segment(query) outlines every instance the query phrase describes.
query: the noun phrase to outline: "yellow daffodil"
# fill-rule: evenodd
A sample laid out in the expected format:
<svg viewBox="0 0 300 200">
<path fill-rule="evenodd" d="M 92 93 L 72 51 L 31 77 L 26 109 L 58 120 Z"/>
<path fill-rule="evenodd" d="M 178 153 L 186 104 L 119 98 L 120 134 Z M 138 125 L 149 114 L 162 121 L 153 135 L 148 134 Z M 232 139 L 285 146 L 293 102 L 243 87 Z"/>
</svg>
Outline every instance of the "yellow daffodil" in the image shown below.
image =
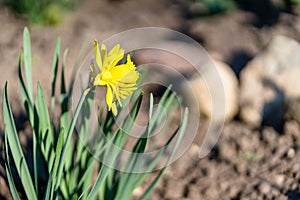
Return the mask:
<svg viewBox="0 0 300 200">
<path fill-rule="evenodd" d="M 124 49 L 120 48 L 120 45 L 114 46 L 107 55 L 106 45 L 102 44 L 100 49 L 97 41 L 95 39 L 94 44 L 94 52 L 96 64 L 101 72 L 98 73 L 96 72 L 93 64 L 91 64 L 91 74 L 93 78 L 93 85 L 98 86 L 103 86 L 107 88 L 106 97 L 106 102 L 108 106 L 108 110 L 112 110 L 112 111 L 115 116 L 118 113 L 116 103 L 118 102 L 121 107 L 122 107 L 121 99 L 126 99 L 127 96 L 131 95 L 136 88 L 136 83 L 139 77 L 139 74 L 136 69 L 135 64 L 131 60 L 130 55 L 127 55 L 126 63 L 117 65 L 124 57 Z"/>
</svg>

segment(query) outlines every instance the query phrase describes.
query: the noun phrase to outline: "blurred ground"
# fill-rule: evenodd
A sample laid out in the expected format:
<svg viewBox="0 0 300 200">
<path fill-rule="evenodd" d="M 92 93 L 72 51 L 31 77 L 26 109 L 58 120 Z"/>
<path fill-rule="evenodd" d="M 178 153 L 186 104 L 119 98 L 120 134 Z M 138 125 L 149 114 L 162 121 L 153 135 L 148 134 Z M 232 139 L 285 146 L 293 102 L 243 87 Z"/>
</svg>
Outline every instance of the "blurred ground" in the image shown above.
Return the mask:
<svg viewBox="0 0 300 200">
<path fill-rule="evenodd" d="M 280 34 L 288 36 L 300 41 L 300 19 L 297 14 L 298 8 L 294 14 L 271 10 L 275 21 L 269 20 L 268 10 L 263 15 L 252 10 L 236 11 L 219 16 L 193 17 L 187 14 L 180 4 L 173 4 L 172 1 L 146 0 L 101 1 L 93 0 L 86 0 L 72 13 L 68 14 L 63 24 L 57 27 L 48 27 L 30 26 L 24 20 L 17 18 L 6 8 L 0 7 L 0 22 L 1 26 L 0 43 L 0 94 L 6 80 L 9 81 L 9 94 L 13 109 L 18 122 L 18 127 L 22 132 L 24 128 L 24 118 L 18 97 L 19 91 L 17 79 L 17 67 L 18 57 L 22 44 L 22 34 L 24 26 L 29 26 L 31 35 L 34 67 L 33 72 L 35 82 L 40 80 L 47 95 L 50 95 L 50 80 L 52 56 L 56 38 L 60 35 L 62 43 L 62 49 L 69 47 L 69 55 L 67 61 L 66 75 L 69 77 L 81 46 L 86 40 L 91 43 L 95 38 L 101 41 L 116 33 L 137 27 L 152 26 L 166 27 L 181 31 L 192 37 L 203 45 L 213 57 L 222 60 L 231 65 L 237 76 L 246 63 L 260 51 L 274 35 Z M 170 167 L 150 199 L 292 199 L 300 199 L 300 166 L 299 162 L 300 144 L 300 131 L 299 124 L 294 121 L 287 120 L 284 125 L 284 132 L 279 134 L 270 127 L 263 127 L 258 130 L 251 130 L 237 118 L 233 122 L 229 122 L 225 127 L 218 143 L 209 156 L 201 160 L 197 159 L 197 154 L 199 147 L 196 143 L 188 150 L 184 156 Z M 5 177 L 2 158 L 0 158 L 0 199 L 10 199 L 9 193 L 3 177 Z M 0 128 L 1 138 L 3 134 L 2 106 L 1 105 Z M 0 139 L 0 154 L 2 154 L 3 140 Z M 206 121 L 200 125 L 205 129 Z"/>
</svg>

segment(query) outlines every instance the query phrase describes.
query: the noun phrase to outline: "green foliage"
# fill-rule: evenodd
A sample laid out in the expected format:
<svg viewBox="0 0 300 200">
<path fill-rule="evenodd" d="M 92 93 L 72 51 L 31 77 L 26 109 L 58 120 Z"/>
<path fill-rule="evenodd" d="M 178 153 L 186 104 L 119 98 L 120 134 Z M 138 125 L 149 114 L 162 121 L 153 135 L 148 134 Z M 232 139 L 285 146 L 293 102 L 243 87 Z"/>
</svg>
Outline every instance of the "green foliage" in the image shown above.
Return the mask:
<svg viewBox="0 0 300 200">
<path fill-rule="evenodd" d="M 204 12 L 208 14 L 214 14 L 223 12 L 237 8 L 234 0 L 195 0 L 199 3 L 203 5 Z"/>
<path fill-rule="evenodd" d="M 253 152 L 247 152 L 246 151 L 245 156 L 247 160 L 255 161 L 259 161 L 261 158 L 259 155 Z"/>
<path fill-rule="evenodd" d="M 50 110 L 48 108 L 42 86 L 38 82 L 36 96 L 33 95 L 30 38 L 27 28 L 24 29 L 24 45 L 19 62 L 19 80 L 22 98 L 32 130 L 33 143 L 31 147 L 33 154 L 31 160 L 23 153 L 10 106 L 7 93 L 7 82 L 5 85 L 3 95 L 3 114 L 5 125 L 5 167 L 10 190 L 14 199 L 21 199 L 19 188 L 23 188 L 25 192 L 22 196 L 32 200 L 37 199 L 86 199 L 90 200 L 97 199 L 130 199 L 135 188 L 139 187 L 147 177 L 156 167 L 160 159 L 166 153 L 166 149 L 159 150 L 149 164 L 140 162 L 140 158 L 133 154 L 125 161 L 124 170 L 119 171 L 100 162 L 95 158 L 99 158 L 109 164 L 116 164 L 121 154 L 121 150 L 126 144 L 128 140 L 128 133 L 131 129 L 137 117 L 143 97 L 142 93 L 135 94 L 134 101 L 129 113 L 116 129 L 116 122 L 111 112 L 104 112 L 105 117 L 99 120 L 100 127 L 104 132 L 105 137 L 99 137 L 99 129 L 94 132 L 90 129 L 90 115 L 82 115 L 82 110 L 89 110 L 94 106 L 93 102 L 94 88 L 89 88 L 84 91 L 72 116 L 69 108 L 72 85 L 67 91 L 64 75 L 65 58 L 68 52 L 65 51 L 61 69 L 58 67 L 60 54 L 60 38 L 56 43 L 52 68 L 52 89 Z M 162 97 L 157 110 L 153 110 L 153 96 L 150 94 L 149 117 L 148 127 L 132 148 L 133 153 L 144 153 L 149 145 L 148 138 L 161 121 L 159 113 L 161 108 L 165 108 L 170 112 L 174 111 L 174 105 L 175 99 L 169 88 Z M 146 199 L 151 194 L 177 149 L 183 137 L 187 122 L 188 112 L 186 108 L 183 121 L 176 131 L 172 133 L 166 144 L 175 143 L 173 150 L 163 168 L 149 185 L 140 199 Z M 82 123 L 77 133 L 87 136 L 80 140 L 74 132 L 76 121 L 81 118 Z M 59 109 L 61 113 L 59 126 L 54 124 L 53 120 L 55 111 Z M 94 149 L 96 154 L 91 154 L 87 146 L 88 138 L 95 142 Z M 60 71 L 60 93 L 56 94 L 57 77 Z M 12 172 L 14 165 L 21 182 L 17 182 Z M 146 172 L 140 173 L 132 173 L 137 169 L 144 167 Z M 55 99 L 59 95 L 59 108 L 56 108 Z M 29 172 L 29 166 L 33 167 L 33 173 Z M 25 81 L 23 78 L 22 71 L 25 71 Z M 74 82 L 73 76 L 70 83 Z"/>
<path fill-rule="evenodd" d="M 300 4 L 300 0 L 283 0 L 284 5 L 287 10 L 288 11 L 292 12 L 294 6 L 299 5 Z"/>
<path fill-rule="evenodd" d="M 64 16 L 64 13 L 68 10 L 74 8 L 77 4 L 79 0 L 0 0 L 0 3 L 6 5 L 12 9 L 17 13 L 26 17 L 30 22 L 40 24 L 44 24 L 55 25 L 59 23 L 63 20 Z"/>
<path fill-rule="evenodd" d="M 199 12 L 203 15 L 217 14 L 236 9 L 240 8 L 239 7 L 239 1 L 233 0 L 195 0 L 194 9 L 195 10 Z M 292 11 L 293 7 L 300 4 L 300 0 L 274 0 L 270 2 L 270 3 L 276 7 L 280 9 L 284 9 L 288 11 Z"/>
<path fill-rule="evenodd" d="M 300 3 L 300 0 L 283 0 L 287 6 L 296 5 Z"/>
</svg>

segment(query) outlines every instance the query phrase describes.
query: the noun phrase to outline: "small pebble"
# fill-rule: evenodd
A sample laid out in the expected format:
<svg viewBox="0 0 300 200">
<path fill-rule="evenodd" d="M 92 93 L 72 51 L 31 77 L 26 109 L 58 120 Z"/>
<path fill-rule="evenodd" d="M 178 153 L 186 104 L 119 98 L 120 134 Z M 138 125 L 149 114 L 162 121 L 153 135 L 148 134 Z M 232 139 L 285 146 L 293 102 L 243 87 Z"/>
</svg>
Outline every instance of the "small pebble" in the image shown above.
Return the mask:
<svg viewBox="0 0 300 200">
<path fill-rule="evenodd" d="M 295 154 L 295 150 L 292 148 L 290 148 L 287 153 L 287 157 L 291 159 L 294 158 Z"/>
<path fill-rule="evenodd" d="M 275 179 L 275 183 L 280 187 L 282 186 L 285 180 L 285 176 L 281 174 L 280 175 L 276 175 Z"/>
<path fill-rule="evenodd" d="M 143 195 L 143 191 L 141 187 L 137 187 L 139 188 L 134 189 L 133 194 L 133 196 L 142 196 Z"/>
<path fill-rule="evenodd" d="M 297 163 L 298 164 L 294 164 L 292 168 L 292 173 L 298 173 L 300 169 L 300 165 Z"/>
<path fill-rule="evenodd" d="M 296 190 L 298 185 L 297 183 L 293 183 L 291 186 L 291 190 Z"/>
<path fill-rule="evenodd" d="M 267 194 L 271 191 L 271 187 L 269 183 L 263 182 L 265 183 L 262 183 L 259 187 L 259 191 L 263 194 Z"/>
</svg>

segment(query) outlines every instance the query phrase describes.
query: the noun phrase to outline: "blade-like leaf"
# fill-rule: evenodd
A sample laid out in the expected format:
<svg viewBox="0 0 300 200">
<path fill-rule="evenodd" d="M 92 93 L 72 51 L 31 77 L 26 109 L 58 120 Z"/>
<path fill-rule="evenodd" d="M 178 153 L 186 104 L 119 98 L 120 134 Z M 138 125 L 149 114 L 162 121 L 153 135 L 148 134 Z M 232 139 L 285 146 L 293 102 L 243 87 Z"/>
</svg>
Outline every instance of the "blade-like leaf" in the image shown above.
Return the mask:
<svg viewBox="0 0 300 200">
<path fill-rule="evenodd" d="M 95 184 L 93 186 L 91 191 L 87 197 L 87 200 L 94 200 L 96 197 L 100 188 L 103 184 L 105 181 L 107 176 L 110 169 L 109 167 L 103 165 L 101 168 L 101 169 L 97 177 Z M 116 158 L 111 158 L 112 162 L 114 162 L 114 159 Z"/>
<path fill-rule="evenodd" d="M 68 130 L 65 142 L 64 143 L 60 159 L 58 166 L 58 169 L 56 185 L 55 189 L 57 189 L 59 185 L 61 178 L 63 170 L 65 163 L 65 158 L 67 150 L 67 149 L 69 146 L 71 138 L 73 132 L 79 115 L 83 104 L 88 93 L 89 93 L 90 89 L 89 89 L 85 91 L 84 92 L 81 97 L 76 108 L 75 112 Z"/>
<path fill-rule="evenodd" d="M 68 51 L 67 49 L 64 53 L 63 60 L 62 68 L 61 73 L 61 80 L 60 93 L 60 97 L 61 113 L 63 114 L 67 112 L 68 112 L 68 102 L 69 98 L 67 97 L 69 97 L 66 90 L 65 75 L 64 68 L 65 70 L 65 62 Z"/>
<path fill-rule="evenodd" d="M 79 200 L 82 198 L 84 198 L 84 197 L 87 193 L 89 189 L 90 186 L 87 186 L 80 195 L 78 199 Z"/>
<path fill-rule="evenodd" d="M 162 175 L 166 169 L 169 164 L 170 160 L 171 160 L 177 150 L 178 147 L 180 143 L 181 142 L 185 132 L 188 121 L 188 108 L 186 108 L 185 111 L 182 123 L 180 128 L 178 132 L 178 137 L 176 143 L 172 152 L 165 166 L 160 172 L 154 180 L 150 185 L 146 191 L 142 196 L 140 199 L 142 200 L 146 200 L 150 195 L 153 191 L 156 185 L 162 176 Z"/>
<path fill-rule="evenodd" d="M 37 199 L 36 192 L 33 185 L 32 181 L 24 156 L 19 140 L 15 126 L 14 122 L 13 117 L 7 96 L 7 83 L 6 83 L 4 88 L 3 97 L 3 111 L 5 127 L 5 134 L 7 134 L 8 142 L 10 146 L 13 158 L 17 168 L 18 173 L 25 190 L 26 196 L 27 194 L 28 199 L 36 200 Z"/>
<path fill-rule="evenodd" d="M 38 136 L 39 145 L 44 156 L 47 162 L 49 170 L 51 168 L 53 160 L 49 160 L 54 157 L 51 155 L 55 153 L 53 152 L 54 140 L 54 134 L 53 132 L 51 123 L 49 113 L 44 94 L 42 87 L 39 82 L 38 85 L 37 94 L 36 105 L 36 109 L 38 116 L 39 125 Z"/>
<path fill-rule="evenodd" d="M 60 38 L 58 37 L 55 48 L 53 57 L 52 74 L 52 80 L 51 85 L 52 83 L 51 94 L 51 102 L 52 114 L 54 114 L 55 106 L 55 90 L 57 75 L 59 61 L 60 49 Z"/>
<path fill-rule="evenodd" d="M 27 27 L 24 28 L 23 36 L 24 60 L 24 64 L 26 77 L 28 92 L 30 99 L 31 102 L 33 102 L 33 94 L 32 77 L 32 63 L 31 50 L 31 46 L 30 35 Z"/>
<path fill-rule="evenodd" d="M 11 194 L 12 194 L 12 196 L 15 200 L 19 200 L 20 199 L 16 188 L 15 185 L 12 174 L 11 169 L 9 163 L 9 157 L 8 153 L 9 151 L 8 147 L 7 134 L 5 134 L 5 154 L 6 152 L 5 168 L 6 172 L 9 185 Z"/>
<path fill-rule="evenodd" d="M 58 139 L 55 152 L 55 159 L 53 165 L 52 172 L 51 170 L 52 176 L 52 184 L 54 184 L 51 188 L 50 199 L 52 199 L 54 191 L 59 185 L 56 186 L 56 184 L 60 184 L 58 182 L 59 177 L 57 175 L 59 169 L 59 165 L 61 161 L 62 149 L 63 149 L 64 141 L 64 129 L 62 128 L 58 137 Z"/>
<path fill-rule="evenodd" d="M 29 110 L 32 110 L 33 106 L 32 108 L 32 103 L 30 99 L 29 95 L 26 88 L 24 80 L 22 74 L 22 66 L 23 54 L 22 52 L 19 58 L 18 70 L 19 82 L 21 94 L 22 100 L 26 109 L 28 116 L 29 114 Z"/>
<path fill-rule="evenodd" d="M 49 176 L 46 189 L 46 192 L 44 196 L 44 200 L 51 200 L 51 188 L 53 187 L 52 184 L 52 171 L 51 169 Z"/>
<path fill-rule="evenodd" d="M 15 186 L 12 175 L 11 171 L 8 166 L 8 164 L 5 164 L 6 174 L 7 172 L 7 177 L 9 185 L 10 191 L 14 200 L 20 200 L 20 196 L 19 198 L 18 193 Z"/>
<path fill-rule="evenodd" d="M 117 194 L 116 199 L 121 198 L 128 199 L 131 195 L 135 187 L 136 182 L 137 178 L 141 175 L 138 174 L 132 173 L 129 172 L 134 172 L 140 168 L 144 166 L 142 166 L 143 163 L 139 160 L 143 158 L 139 156 L 140 153 L 144 153 L 146 149 L 146 147 L 150 133 L 150 128 L 149 124 L 152 122 L 151 117 L 152 119 L 153 105 L 153 96 L 154 95 L 150 94 L 149 116 L 148 126 L 146 130 L 142 136 L 137 142 L 133 149 L 133 154 L 131 154 L 126 163 L 123 169 L 127 172 L 122 172 L 119 177 L 119 184 L 117 190 Z"/>
<path fill-rule="evenodd" d="M 26 26 L 24 29 L 23 36 L 23 57 L 21 56 L 23 59 L 27 85 L 27 91 L 26 90 L 22 76 L 21 69 L 19 71 L 19 79 L 21 83 L 21 92 L 23 97 L 23 101 L 28 114 L 30 123 L 33 128 L 33 162 L 34 180 L 36 193 L 38 193 L 38 171 L 37 162 L 38 164 L 37 158 L 38 160 L 37 153 L 37 147 L 36 134 L 34 128 L 35 128 L 34 123 L 34 111 L 32 106 L 33 104 L 33 95 L 32 74 L 32 63 L 31 50 L 31 46 L 30 35 L 28 30 Z M 27 96 L 25 95 L 28 91 L 28 95 Z"/>
</svg>

